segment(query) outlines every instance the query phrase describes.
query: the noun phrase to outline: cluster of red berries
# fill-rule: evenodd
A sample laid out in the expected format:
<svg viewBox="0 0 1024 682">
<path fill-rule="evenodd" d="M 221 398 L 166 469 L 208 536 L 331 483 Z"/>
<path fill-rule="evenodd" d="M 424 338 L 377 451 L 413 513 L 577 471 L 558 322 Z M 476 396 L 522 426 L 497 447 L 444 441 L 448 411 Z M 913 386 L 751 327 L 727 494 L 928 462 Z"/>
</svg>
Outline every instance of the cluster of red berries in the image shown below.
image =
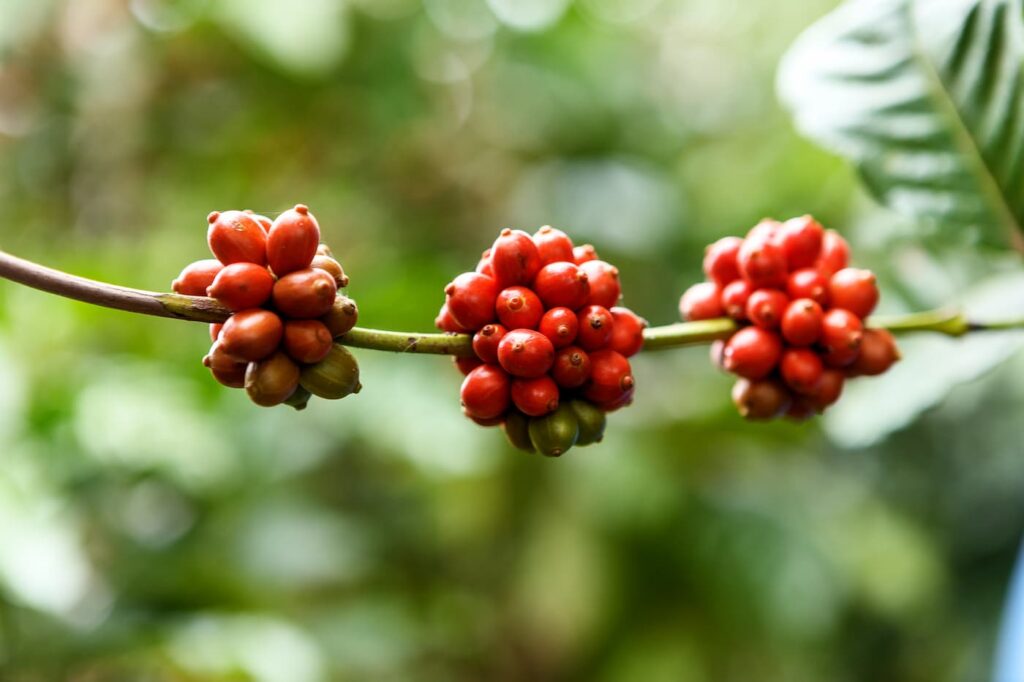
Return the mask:
<svg viewBox="0 0 1024 682">
<path fill-rule="evenodd" d="M 849 245 L 836 231 L 826 230 L 809 215 L 782 222 L 765 219 L 743 238 L 725 237 L 708 246 L 702 266 L 708 280 L 688 288 L 680 300 L 680 312 L 684 320 L 702 320 L 728 316 L 744 325 L 729 338 L 712 346 L 712 359 L 720 367 L 739 376 L 731 395 L 741 415 L 751 419 L 770 419 L 782 415 L 799 420 L 821 412 L 839 399 L 846 378 L 881 374 L 900 358 L 893 336 L 887 330 L 865 328 L 863 321 L 876 306 L 880 293 L 871 271 L 848 267 Z"/>
<path fill-rule="evenodd" d="M 360 389 L 358 367 L 350 353 L 333 339 L 350 331 L 356 322 L 358 312 L 354 301 L 337 291 L 348 284 L 348 278 L 325 244 L 321 244 L 319 224 L 305 205 L 297 205 L 273 220 L 249 211 L 233 210 L 209 213 L 207 242 L 215 258 L 190 263 L 171 284 L 177 294 L 213 297 L 233 312 L 225 322 L 209 326 L 213 345 L 202 361 L 217 381 L 231 388 L 244 388 L 252 401 L 261 407 L 285 403 L 302 410 L 312 394 L 329 399 L 339 399 Z"/>
<path fill-rule="evenodd" d="M 436 320 L 437 327 L 448 332 L 472 334 L 473 356 L 457 358 L 455 363 L 466 376 L 461 388 L 463 412 L 484 426 L 503 425 L 508 438 L 517 447 L 551 456 L 561 455 L 574 445 L 585 445 L 601 440 L 605 425 L 605 414 L 632 402 L 634 382 L 628 358 L 642 348 L 645 321 L 627 308 L 617 306 L 621 293 L 617 268 L 601 260 L 591 245 L 575 247 L 566 233 L 545 225 L 532 236 L 520 230 L 504 229 L 473 271 L 461 274 L 445 288 L 446 300 Z"/>
</svg>

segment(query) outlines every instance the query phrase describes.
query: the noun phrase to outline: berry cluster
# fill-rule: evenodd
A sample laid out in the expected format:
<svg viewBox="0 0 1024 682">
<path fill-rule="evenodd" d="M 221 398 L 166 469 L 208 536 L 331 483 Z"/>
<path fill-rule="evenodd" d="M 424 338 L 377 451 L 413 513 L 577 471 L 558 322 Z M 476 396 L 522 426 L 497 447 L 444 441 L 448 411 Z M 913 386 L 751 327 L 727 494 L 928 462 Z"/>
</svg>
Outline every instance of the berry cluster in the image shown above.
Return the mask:
<svg viewBox="0 0 1024 682">
<path fill-rule="evenodd" d="M 872 312 L 880 296 L 872 272 L 848 267 L 849 245 L 836 231 L 826 230 L 809 215 L 781 223 L 767 218 L 751 229 L 745 238 L 725 237 L 707 247 L 703 266 L 707 281 L 691 286 L 680 299 L 680 312 L 684 320 L 701 320 L 727 316 L 744 325 L 726 341 L 715 342 L 711 357 L 720 367 L 739 376 L 731 395 L 741 415 L 751 419 L 770 419 L 781 415 L 800 420 L 821 412 L 839 399 L 846 378 L 881 374 L 900 358 L 894 339 L 887 330 L 865 328 L 863 320 Z"/>
<path fill-rule="evenodd" d="M 460 392 L 464 414 L 483 426 L 502 424 L 511 443 L 517 447 L 551 456 L 561 455 L 574 445 L 586 445 L 602 439 L 606 413 L 631 403 L 635 384 L 628 359 L 642 348 L 645 321 L 627 308 L 616 306 L 621 294 L 617 268 L 599 259 L 592 245 L 574 247 L 566 233 L 545 225 L 532 237 L 524 231 L 504 229 L 473 271 L 461 274 L 445 288 L 446 300 L 436 320 L 437 327 L 448 332 L 473 334 L 472 345 L 475 357 L 456 358 L 457 367 L 466 375 Z"/>
<path fill-rule="evenodd" d="M 233 312 L 223 324 L 212 324 L 209 329 L 213 345 L 202 361 L 217 381 L 231 388 L 244 388 L 253 402 L 264 407 L 285 403 L 302 410 L 312 394 L 327 399 L 339 399 L 360 389 L 358 367 L 349 351 L 333 341 L 353 328 L 358 315 L 355 302 L 337 291 L 348 284 L 348 278 L 326 245 L 321 244 L 319 224 L 305 205 L 298 205 L 273 219 L 250 212 L 233 210 L 210 213 L 207 240 L 215 259 L 200 260 L 187 266 L 171 286 L 178 294 L 213 297 Z"/>
</svg>

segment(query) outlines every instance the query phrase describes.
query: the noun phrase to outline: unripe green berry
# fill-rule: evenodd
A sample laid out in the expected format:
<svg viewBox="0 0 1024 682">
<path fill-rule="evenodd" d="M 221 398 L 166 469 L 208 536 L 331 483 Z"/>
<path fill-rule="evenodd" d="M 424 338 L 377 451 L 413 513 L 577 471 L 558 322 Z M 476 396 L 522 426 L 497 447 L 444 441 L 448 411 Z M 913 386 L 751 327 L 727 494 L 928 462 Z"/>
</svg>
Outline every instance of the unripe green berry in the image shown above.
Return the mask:
<svg viewBox="0 0 1024 682">
<path fill-rule="evenodd" d="M 534 452 L 535 448 L 530 438 L 529 429 L 530 418 L 515 410 L 510 410 L 506 416 L 503 429 L 510 444 L 515 448 L 529 452 Z"/>
<path fill-rule="evenodd" d="M 607 420 L 606 413 L 600 408 L 585 400 L 572 400 L 569 405 L 577 419 L 579 432 L 576 444 L 582 446 L 600 442 L 603 438 Z"/>
<path fill-rule="evenodd" d="M 560 456 L 570 449 L 577 441 L 579 436 L 579 427 L 578 420 L 573 410 L 567 405 L 562 405 L 554 412 L 545 416 L 531 419 L 529 425 L 529 434 L 534 447 L 543 455 L 553 457 Z"/>
<path fill-rule="evenodd" d="M 358 364 L 354 356 L 344 347 L 335 343 L 326 357 L 318 363 L 302 368 L 300 379 L 300 385 L 314 395 L 322 398 L 334 400 L 343 398 L 353 393 L 358 393 L 361 388 Z"/>
</svg>

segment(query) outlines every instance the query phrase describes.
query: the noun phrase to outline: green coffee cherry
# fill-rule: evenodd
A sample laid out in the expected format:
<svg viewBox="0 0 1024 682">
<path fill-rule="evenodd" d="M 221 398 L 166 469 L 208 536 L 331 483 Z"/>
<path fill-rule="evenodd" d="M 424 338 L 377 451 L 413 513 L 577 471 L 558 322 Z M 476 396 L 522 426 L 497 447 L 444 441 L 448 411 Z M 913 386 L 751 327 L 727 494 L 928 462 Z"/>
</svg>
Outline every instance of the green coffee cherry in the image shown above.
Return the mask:
<svg viewBox="0 0 1024 682">
<path fill-rule="evenodd" d="M 341 399 L 353 393 L 358 393 L 361 388 L 359 380 L 359 368 L 355 358 L 345 347 L 335 343 L 326 358 L 315 364 L 304 367 L 301 372 L 300 385 L 312 394 L 325 399 Z"/>
<path fill-rule="evenodd" d="M 576 415 L 568 405 L 563 405 L 554 412 L 545 416 L 531 419 L 528 429 L 531 441 L 537 450 L 543 455 L 555 457 L 562 455 L 576 443 L 579 435 L 579 427 Z"/>
<path fill-rule="evenodd" d="M 299 411 L 304 410 L 307 406 L 308 402 L 311 397 L 311 393 L 306 389 L 300 385 L 299 385 L 290 397 L 284 401 L 284 404 L 288 405 Z"/>
<path fill-rule="evenodd" d="M 582 446 L 602 441 L 607 420 L 605 412 L 588 401 L 582 400 L 572 400 L 569 405 L 578 420 L 579 434 L 576 444 Z"/>
<path fill-rule="evenodd" d="M 529 425 L 530 419 L 516 410 L 512 410 L 507 414 L 503 428 L 509 443 L 516 448 L 529 452 L 536 451 L 530 438 L 529 429 Z"/>
</svg>

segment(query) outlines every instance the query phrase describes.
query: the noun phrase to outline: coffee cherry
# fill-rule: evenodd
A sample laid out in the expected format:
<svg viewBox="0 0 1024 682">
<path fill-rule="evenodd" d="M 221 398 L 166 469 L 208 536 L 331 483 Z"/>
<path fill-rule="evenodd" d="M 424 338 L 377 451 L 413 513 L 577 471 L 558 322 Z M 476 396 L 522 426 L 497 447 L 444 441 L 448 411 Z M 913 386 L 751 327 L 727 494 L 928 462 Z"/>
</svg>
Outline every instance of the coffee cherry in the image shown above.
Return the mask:
<svg viewBox="0 0 1024 682">
<path fill-rule="evenodd" d="M 764 218 L 751 228 L 745 236 L 745 239 L 752 239 L 775 240 L 782 225 L 779 221 L 769 218 Z"/>
<path fill-rule="evenodd" d="M 833 230 L 826 230 L 823 236 L 821 252 L 814 266 L 823 272 L 828 277 L 842 269 L 847 267 L 849 259 L 849 245 L 843 237 Z"/>
<path fill-rule="evenodd" d="M 611 403 L 619 399 L 633 388 L 635 384 L 629 361 L 619 353 L 608 349 L 596 351 L 590 354 L 591 368 L 590 378 L 584 389 L 583 395 L 586 399 L 599 405 Z"/>
<path fill-rule="evenodd" d="M 325 399 L 334 400 L 343 398 L 361 390 L 359 367 L 355 357 L 345 347 L 334 343 L 327 356 L 317 363 L 301 368 L 300 384 L 312 394 Z"/>
<path fill-rule="evenodd" d="M 330 256 L 320 255 L 315 255 L 310 263 L 310 267 L 323 270 L 332 276 L 335 280 L 337 287 L 340 289 L 348 286 L 349 282 L 349 277 L 345 274 L 343 269 L 339 262 Z"/>
<path fill-rule="evenodd" d="M 597 305 L 607 308 L 614 307 L 621 297 L 621 288 L 618 269 L 604 261 L 598 260 L 593 260 L 578 266 L 581 272 L 587 275 L 590 292 L 587 303 L 593 305 Z"/>
<path fill-rule="evenodd" d="M 778 381 L 770 379 L 754 381 L 740 377 L 735 383 L 731 393 L 733 402 L 741 416 L 750 420 L 768 420 L 776 417 L 788 409 L 791 402 L 791 397 L 788 391 Z"/>
<path fill-rule="evenodd" d="M 333 253 L 329 246 L 325 243 L 320 243 L 317 248 L 316 255 L 321 255 L 333 258 Z"/>
<path fill-rule="evenodd" d="M 541 265 L 561 261 L 574 262 L 574 251 L 572 241 L 565 233 L 550 226 L 543 226 L 534 234 L 533 239 L 539 253 Z"/>
<path fill-rule="evenodd" d="M 737 321 L 746 321 L 746 308 L 747 302 L 754 289 L 753 285 L 745 279 L 739 279 L 728 284 L 725 288 L 721 290 L 721 305 L 726 315 Z"/>
<path fill-rule="evenodd" d="M 842 370 L 826 368 L 814 389 L 806 397 L 807 401 L 817 412 L 822 412 L 829 406 L 837 402 L 841 395 L 845 380 Z"/>
<path fill-rule="evenodd" d="M 861 318 L 865 318 L 874 310 L 879 298 L 879 293 L 874 274 L 867 270 L 852 268 L 845 268 L 836 272 L 829 281 L 829 298 L 832 306 L 848 310 Z"/>
<path fill-rule="evenodd" d="M 550 340 L 556 349 L 566 347 L 575 341 L 578 331 L 578 319 L 576 313 L 566 307 L 557 307 L 549 310 L 544 314 L 538 326 L 538 330 Z"/>
<path fill-rule="evenodd" d="M 823 227 L 809 215 L 786 221 L 779 229 L 775 237 L 775 241 L 781 248 L 789 268 L 794 270 L 813 266 L 821 251 L 824 231 Z"/>
<path fill-rule="evenodd" d="M 820 305 L 816 302 L 808 298 L 802 298 L 793 301 L 788 305 L 783 315 L 781 323 L 781 332 L 786 342 L 795 346 L 805 346 L 815 343 L 821 336 L 824 313 Z"/>
<path fill-rule="evenodd" d="M 298 363 L 305 364 L 312 364 L 320 361 L 329 353 L 333 344 L 333 336 L 325 324 L 318 320 L 293 320 L 285 323 L 284 334 L 284 347 L 289 356 Z"/>
<path fill-rule="evenodd" d="M 323 270 L 308 268 L 291 272 L 282 277 L 274 284 L 272 295 L 274 306 L 285 316 L 296 319 L 309 319 L 321 317 L 331 311 L 337 294 L 337 287 L 333 278 Z"/>
<path fill-rule="evenodd" d="M 206 296 L 207 289 L 213 282 L 216 276 L 224 266 L 220 261 L 213 259 L 205 259 L 191 263 L 185 267 L 171 285 L 173 291 L 179 294 L 193 296 Z"/>
<path fill-rule="evenodd" d="M 647 321 L 637 315 L 629 309 L 624 307 L 614 307 L 609 310 L 613 318 L 612 333 L 609 348 L 628 358 L 640 351 L 644 342 L 643 331 L 648 325 Z"/>
<path fill-rule="evenodd" d="M 579 433 L 576 445 L 583 446 L 602 441 L 607 419 L 605 412 L 596 406 L 584 400 L 572 400 L 569 405 L 577 420 Z"/>
<path fill-rule="evenodd" d="M 349 332 L 356 325 L 358 318 L 358 307 L 354 300 L 338 293 L 330 311 L 320 319 L 326 326 L 333 337 L 337 338 Z"/>
<path fill-rule="evenodd" d="M 679 307 L 680 314 L 683 320 L 692 321 L 711 319 L 722 317 L 725 312 L 722 303 L 722 294 L 718 286 L 712 282 L 702 282 L 690 286 L 680 298 Z"/>
<path fill-rule="evenodd" d="M 497 296 L 494 306 L 494 311 L 502 325 L 509 329 L 523 328 L 530 329 L 536 329 L 544 313 L 544 307 L 539 297 L 529 288 L 522 286 L 513 286 L 502 290 Z"/>
<path fill-rule="evenodd" d="M 223 323 L 211 323 L 209 326 L 209 330 L 211 341 L 217 341 L 219 337 L 221 331 L 223 327 Z"/>
<path fill-rule="evenodd" d="M 249 262 L 264 266 L 267 262 L 267 236 L 260 224 L 251 216 L 241 211 L 230 210 L 222 212 L 211 212 L 208 217 L 209 227 L 207 237 L 209 247 L 216 258 L 225 265 L 238 262 Z"/>
<path fill-rule="evenodd" d="M 469 329 L 477 329 L 495 319 L 495 305 L 499 290 L 498 286 L 494 279 L 475 272 L 468 272 L 459 275 L 445 287 L 449 312 L 458 324 Z"/>
<path fill-rule="evenodd" d="M 511 380 L 508 374 L 499 367 L 495 365 L 484 364 L 471 371 L 464 380 L 460 392 L 462 405 L 469 416 L 479 419 L 492 419 L 500 416 L 506 412 L 510 403 Z"/>
<path fill-rule="evenodd" d="M 768 238 L 757 235 L 746 238 L 738 253 L 737 258 L 739 269 L 742 276 L 757 288 L 767 288 L 784 286 L 788 272 L 785 256 L 781 248 Z"/>
<path fill-rule="evenodd" d="M 545 265 L 538 271 L 532 287 L 547 308 L 560 307 L 566 307 L 575 310 L 581 307 L 585 304 L 590 293 L 590 288 L 587 275 L 576 264 L 565 262 L 558 262 Z"/>
<path fill-rule="evenodd" d="M 508 332 L 501 340 L 498 347 L 498 359 L 501 366 L 506 371 L 514 376 L 528 378 L 538 377 L 546 373 L 551 367 L 554 361 L 555 353 L 553 345 L 548 338 L 536 331 L 524 329 L 517 329 Z"/>
<path fill-rule="evenodd" d="M 529 435 L 529 427 L 530 419 L 518 411 L 510 410 L 507 414 L 503 425 L 503 429 L 510 444 L 515 448 L 529 452 L 534 452 L 535 449 Z"/>
<path fill-rule="evenodd" d="M 494 278 L 493 268 L 491 262 L 491 249 L 486 249 L 482 254 L 480 259 L 475 267 L 475 271 L 480 274 L 493 278 Z"/>
<path fill-rule="evenodd" d="M 828 288 L 829 278 L 817 268 L 803 268 L 790 273 L 787 282 L 787 292 L 792 299 L 803 298 L 812 299 L 824 307 L 828 302 Z"/>
<path fill-rule="evenodd" d="M 282 213 L 275 219 L 267 237 L 266 245 L 268 262 L 274 273 L 280 277 L 292 272 L 309 268 L 320 242 L 320 229 L 316 220 L 305 205 L 299 204 L 293 208 Z"/>
<path fill-rule="evenodd" d="M 235 313 L 225 322 L 218 341 L 222 346 L 225 352 L 241 360 L 252 362 L 264 359 L 277 350 L 283 336 L 283 325 L 281 320 L 275 313 L 262 309 L 252 309 Z"/>
<path fill-rule="evenodd" d="M 292 394 L 284 402 L 284 404 L 291 406 L 297 411 L 305 410 L 312 395 L 312 394 L 300 384 Z"/>
<path fill-rule="evenodd" d="M 223 267 L 207 290 L 207 295 L 216 299 L 233 311 L 237 311 L 259 307 L 269 299 L 275 280 L 266 267 L 250 263 L 239 262 Z"/>
<path fill-rule="evenodd" d="M 588 305 L 580 310 L 577 314 L 578 328 L 576 343 L 585 350 L 591 351 L 603 348 L 610 343 L 614 329 L 614 319 L 611 314 L 606 308 L 596 305 Z"/>
<path fill-rule="evenodd" d="M 563 388 L 571 389 L 580 387 L 590 378 L 591 370 L 591 362 L 588 354 L 582 349 L 576 346 L 570 346 L 560 350 L 556 353 L 555 360 L 551 369 L 552 376 L 557 384 Z"/>
<path fill-rule="evenodd" d="M 475 417 L 469 414 L 464 406 L 461 411 L 464 415 L 478 425 L 487 428 L 499 426 L 503 424 L 505 419 L 504 415 L 488 419 L 483 419 Z"/>
<path fill-rule="evenodd" d="M 577 266 L 589 261 L 596 260 L 599 258 L 595 248 L 590 244 L 585 244 L 583 245 L 574 247 L 573 252 L 573 261 Z"/>
<path fill-rule="evenodd" d="M 826 363 L 833 367 L 842 367 L 850 364 L 856 359 L 863 337 L 863 326 L 860 318 L 851 312 L 840 308 L 833 308 L 824 315 L 822 323 L 822 333 L 819 341 L 826 351 L 825 358 Z"/>
<path fill-rule="evenodd" d="M 537 274 L 541 266 L 540 254 L 536 245 L 530 236 L 526 232 L 505 228 L 491 247 L 491 265 L 494 277 L 500 288 L 516 285 L 529 285 Z"/>
<path fill-rule="evenodd" d="M 472 344 L 473 349 L 477 356 L 482 361 L 489 364 L 498 364 L 498 347 L 501 340 L 508 331 L 502 324 L 487 324 L 479 330 L 473 337 Z"/>
<path fill-rule="evenodd" d="M 474 369 L 484 364 L 477 356 L 467 356 L 465 357 L 452 357 L 453 363 L 456 367 L 464 376 L 469 374 Z"/>
<path fill-rule="evenodd" d="M 779 327 L 784 312 L 789 303 L 788 297 L 782 292 L 776 289 L 758 289 L 752 293 L 747 302 L 746 311 L 746 317 L 754 324 L 765 329 L 775 329 Z"/>
<path fill-rule="evenodd" d="M 793 396 L 793 399 L 784 416 L 788 419 L 795 422 L 801 422 L 806 420 L 813 416 L 817 412 L 806 396 Z"/>
<path fill-rule="evenodd" d="M 757 380 L 768 376 L 776 366 L 782 354 L 782 342 L 777 333 L 751 326 L 740 329 L 727 342 L 723 355 L 725 366 L 728 371 L 748 379 Z"/>
<path fill-rule="evenodd" d="M 784 351 L 779 364 L 780 374 L 788 386 L 799 393 L 808 393 L 813 391 L 821 377 L 824 370 L 824 366 L 818 354 L 808 348 L 789 348 Z"/>
<path fill-rule="evenodd" d="M 562 455 L 576 443 L 579 435 L 579 427 L 577 419 L 571 408 L 566 405 L 560 407 L 554 412 L 548 415 L 530 420 L 528 429 L 531 441 L 538 452 L 546 456 L 555 457 Z"/>
<path fill-rule="evenodd" d="M 726 345 L 726 341 L 719 339 L 714 341 L 713 341 L 709 348 L 709 357 L 713 365 L 720 370 L 726 371 L 724 359 L 724 353 Z"/>
<path fill-rule="evenodd" d="M 263 215 L 256 213 L 250 209 L 246 209 L 242 211 L 250 216 L 257 221 L 265 233 L 269 231 L 272 226 L 273 221 L 269 218 Z"/>
<path fill-rule="evenodd" d="M 300 369 L 285 353 L 279 351 L 264 360 L 250 363 L 245 376 L 245 390 L 251 400 L 258 405 L 268 407 L 281 404 L 295 392 L 299 385 Z"/>
<path fill-rule="evenodd" d="M 881 374 L 888 370 L 892 365 L 900 359 L 900 354 L 894 338 L 888 330 L 882 329 L 865 329 L 858 356 L 854 362 L 848 367 L 847 372 L 849 376 L 873 376 Z"/>
<path fill-rule="evenodd" d="M 448 304 L 444 303 L 435 319 L 435 326 L 442 331 L 453 333 L 467 333 L 472 331 L 472 330 L 460 324 L 451 314 Z"/>
<path fill-rule="evenodd" d="M 230 388 L 244 388 L 245 374 L 248 363 L 231 356 L 225 352 L 220 342 L 215 342 L 208 353 L 203 359 L 203 365 L 207 367 L 218 382 Z"/>
<path fill-rule="evenodd" d="M 516 378 L 512 381 L 511 390 L 511 399 L 517 409 L 528 416 L 539 417 L 554 411 L 559 406 L 559 387 L 551 377 L 545 376 L 529 379 Z"/>
<path fill-rule="evenodd" d="M 703 263 L 703 269 L 707 279 L 723 288 L 730 283 L 740 278 L 737 256 L 743 243 L 742 238 L 731 236 L 722 238 L 711 244 L 706 248 Z"/>
</svg>

